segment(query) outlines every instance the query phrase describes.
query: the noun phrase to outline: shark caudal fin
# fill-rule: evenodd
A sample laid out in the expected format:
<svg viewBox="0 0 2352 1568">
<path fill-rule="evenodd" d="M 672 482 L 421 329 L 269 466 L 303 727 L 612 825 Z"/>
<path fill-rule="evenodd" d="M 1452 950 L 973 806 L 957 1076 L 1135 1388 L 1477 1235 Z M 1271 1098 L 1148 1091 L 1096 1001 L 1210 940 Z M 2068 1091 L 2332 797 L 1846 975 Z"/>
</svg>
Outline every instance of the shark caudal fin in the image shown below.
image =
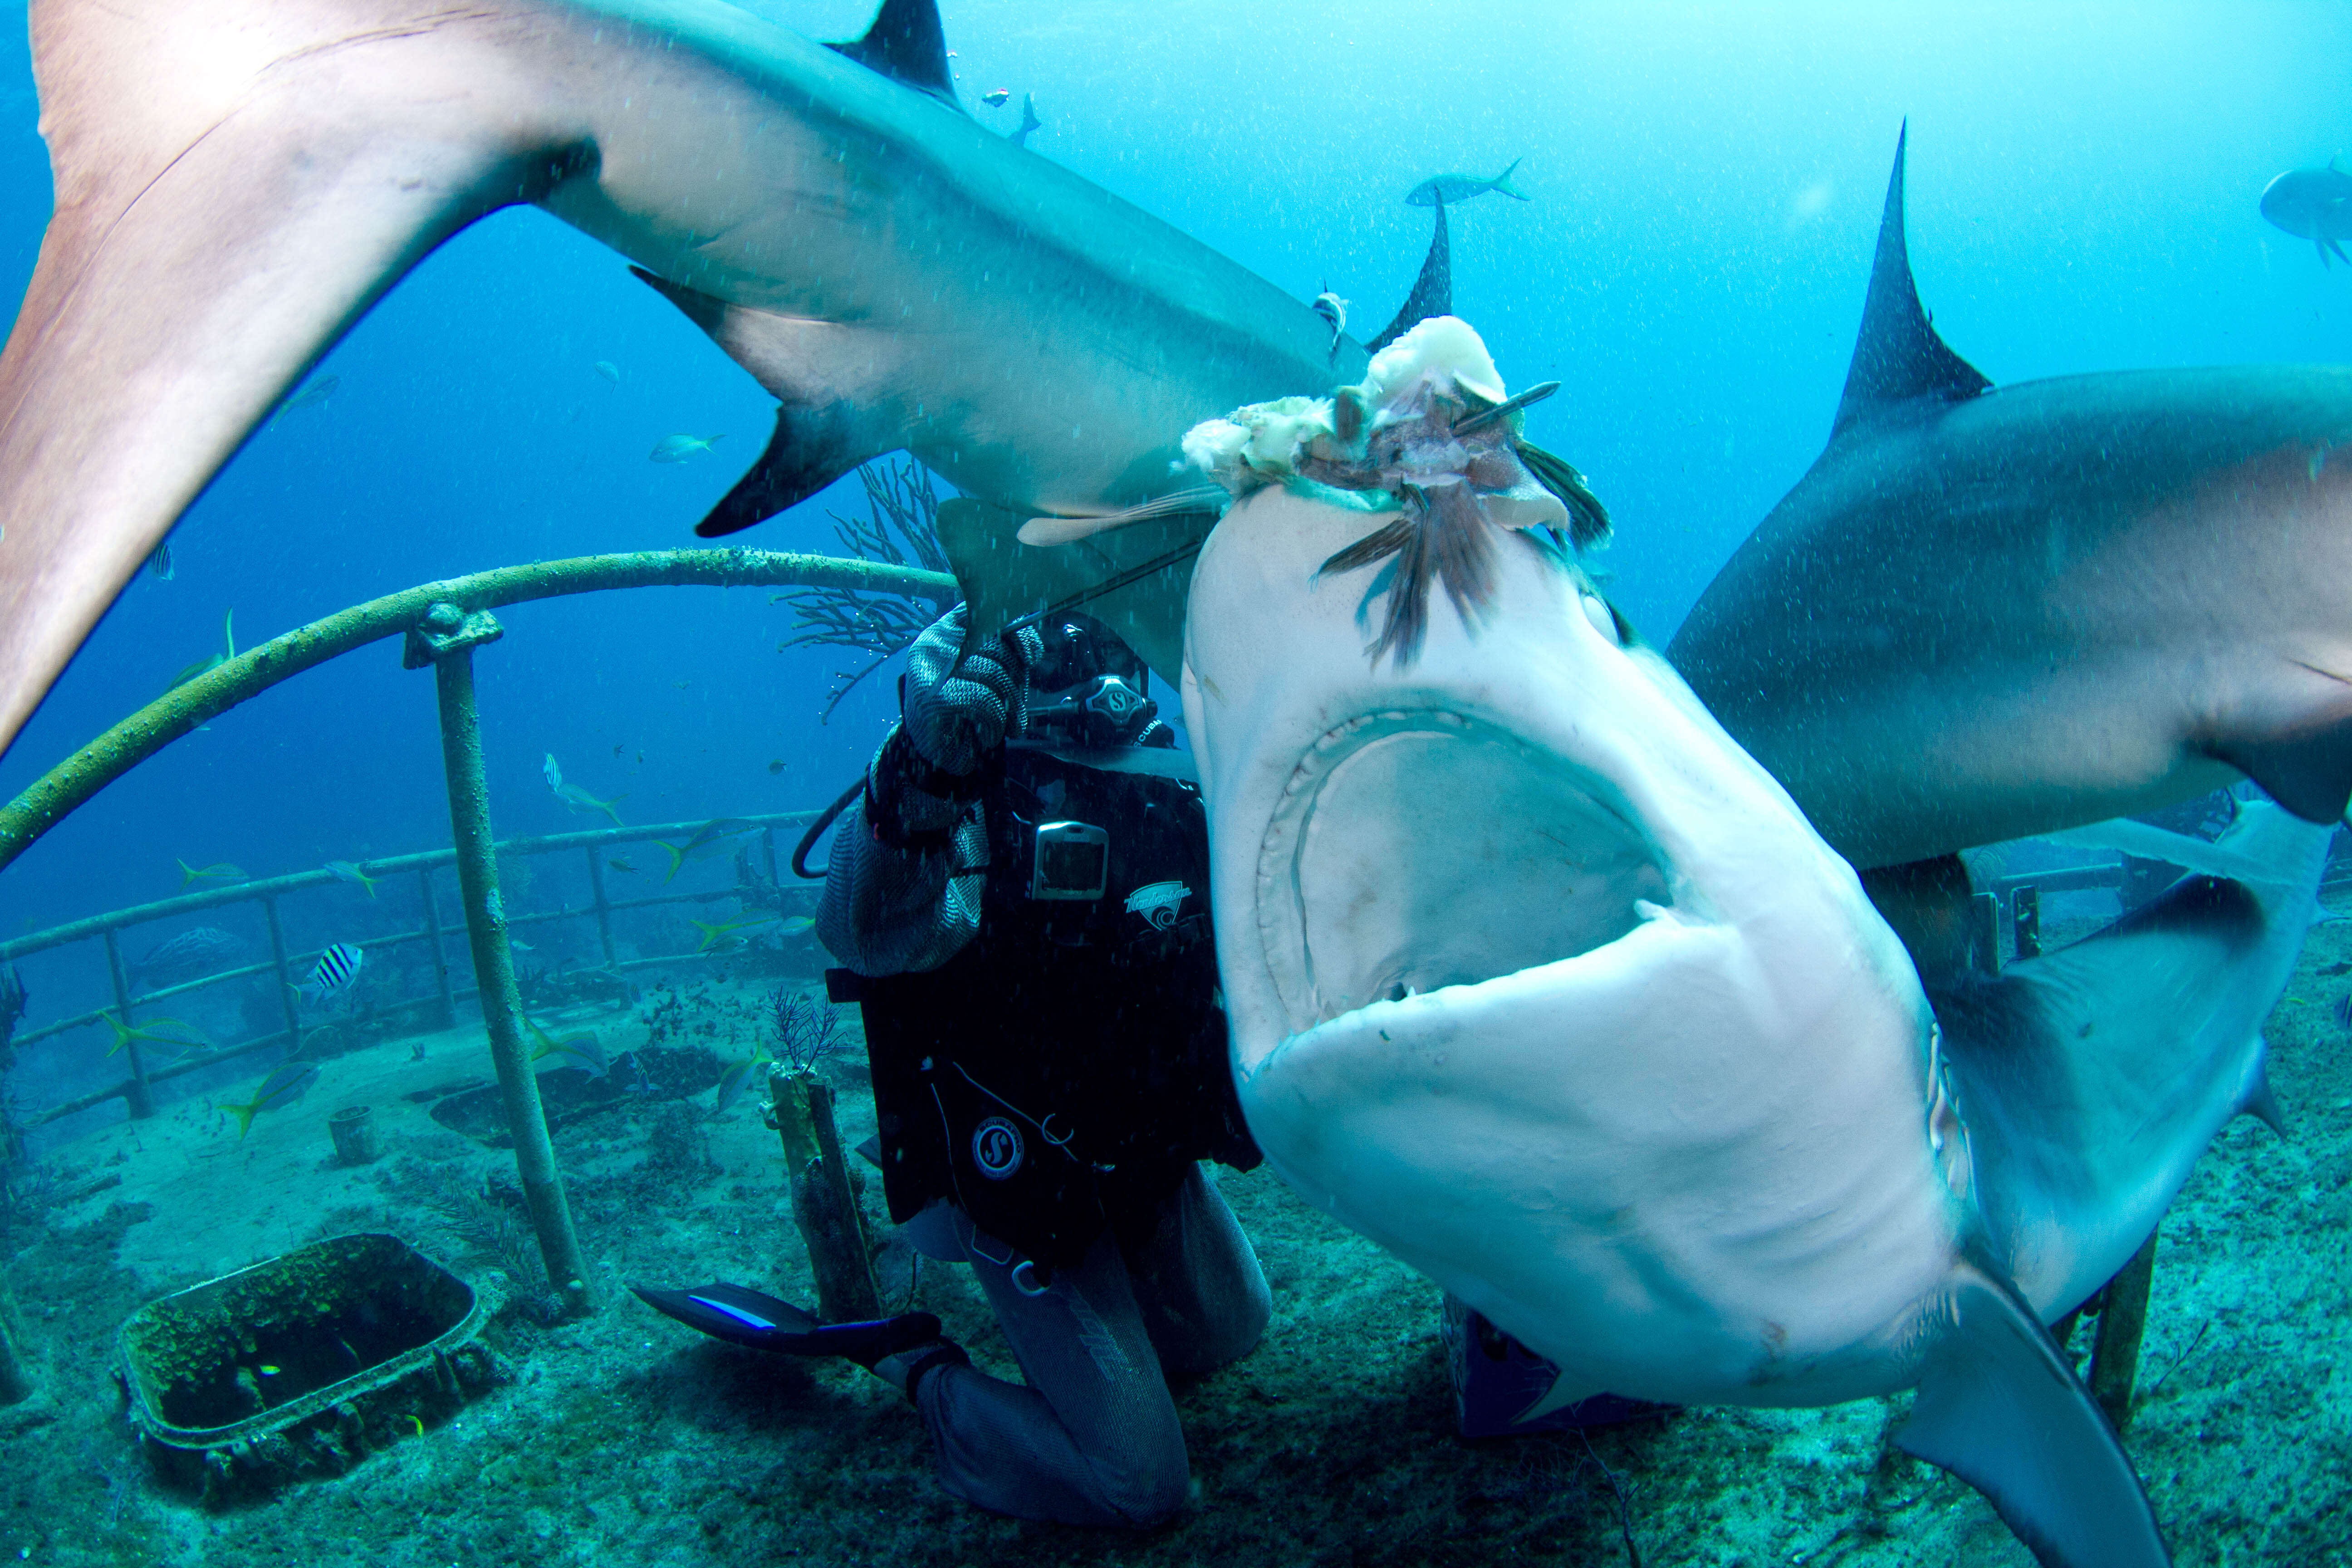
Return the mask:
<svg viewBox="0 0 2352 1568">
<path fill-rule="evenodd" d="M 2270 802 L 2252 802 L 2216 844 L 2173 835 L 2163 858 L 2186 866 L 2231 869 L 2237 876 L 2192 875 L 2100 932 L 2061 950 L 2014 963 L 1997 975 L 1960 975 L 1928 983 L 1969 1144 L 1976 1203 L 1995 1259 L 2046 1321 L 2053 1321 L 2098 1289 L 2150 1235 L 2214 1133 L 2242 1111 L 2276 1121 L 2266 1080 L 2262 1026 L 2285 987 L 2317 907 L 2315 895 L 2332 829 L 2303 822 Z M 2119 824 L 2138 856 L 2165 850 L 2143 824 Z"/>
<path fill-rule="evenodd" d="M 562 121 L 520 97 L 507 75 L 465 68 L 494 51 L 503 19 L 488 11 L 428 15 L 383 0 L 326 0 L 297 6 L 235 0 L 33 0 L 29 19 L 35 74 L 54 177 L 56 206 L 0 369 L 0 746 L 16 733 L 108 604 L 217 470 L 312 364 L 390 285 L 448 235 L 495 207 L 530 197 L 575 167 Z"/>
<path fill-rule="evenodd" d="M 1895 1436 L 1895 1446 L 1958 1477 L 1980 1491 L 2045 1568 L 2165 1568 L 2171 1563 L 2144 1488 L 2105 1417 L 2026 1302 L 1991 1266 L 1963 1258 L 1945 1287 L 1913 1409 Z"/>
<path fill-rule="evenodd" d="M 1450 245 L 1445 204 L 1442 199 L 1434 202 L 1434 228 L 1431 245 L 1409 297 L 1387 328 L 1367 345 L 1368 352 L 1377 353 L 1425 319 L 1453 314 L 1450 264 Z"/>
<path fill-rule="evenodd" d="M 1851 426 L 1925 400 L 1938 405 L 1965 401 L 1985 392 L 1992 384 L 1941 341 L 1920 302 L 1907 258 L 1905 206 L 1907 121 L 1900 134 L 1885 204 L 1873 270 L 1854 353 L 1832 427 L 1832 441 Z"/>
</svg>

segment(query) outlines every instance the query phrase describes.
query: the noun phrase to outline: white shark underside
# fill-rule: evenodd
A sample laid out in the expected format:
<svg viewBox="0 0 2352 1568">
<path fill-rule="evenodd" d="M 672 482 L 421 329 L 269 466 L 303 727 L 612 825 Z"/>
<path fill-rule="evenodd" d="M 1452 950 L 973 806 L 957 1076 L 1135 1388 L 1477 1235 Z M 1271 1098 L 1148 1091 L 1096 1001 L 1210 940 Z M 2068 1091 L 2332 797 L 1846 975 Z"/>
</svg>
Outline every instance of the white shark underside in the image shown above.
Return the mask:
<svg viewBox="0 0 2352 1568">
<path fill-rule="evenodd" d="M 1195 421 L 1275 389 L 1360 374 L 1365 353 L 1272 286 L 1136 208 L 976 125 L 952 103 L 931 0 L 894 0 L 854 59 L 712 0 L 489 0 L 458 8 L 391 0 L 34 0 L 30 28 L 57 206 L 0 374 L 0 742 L 14 734 L 116 592 L 257 425 L 370 304 L 440 241 L 499 205 L 532 202 L 635 260 L 782 401 L 777 438 L 719 526 L 754 521 L 875 456 L 905 447 L 966 492 L 1005 507 L 961 552 L 983 573 L 1013 574 L 1019 515 L 1134 504 L 1167 491 L 1176 437 Z M 1110 537 L 1080 554 L 1076 571 L 1096 579 L 1181 537 L 1165 525 Z M 1174 620 L 1160 605 L 1136 638 L 1167 674 L 1175 669 Z"/>
<path fill-rule="evenodd" d="M 1189 610 L 1184 698 L 1212 816 L 1213 910 L 1241 1100 L 1267 1160 L 1304 1195 L 1420 1268 L 1564 1369 L 1552 1404 L 1600 1390 L 1689 1403 L 1815 1405 L 1916 1385 L 1921 1393 L 1901 1442 L 1978 1484 L 2047 1563 L 2154 1564 L 2167 1560 L 2142 1492 L 2107 1428 L 1999 1261 L 2097 1255 L 2153 1217 L 2098 1187 L 2138 1177 L 2145 1150 L 2101 1165 L 2027 1085 L 2011 1088 L 1999 1123 L 2010 1173 L 2034 1158 L 2082 1178 L 2063 1210 L 2016 1186 L 2016 1229 L 1994 1236 L 1970 1200 L 1969 1152 L 1916 977 L 1850 871 L 1653 653 L 1633 645 L 1571 561 L 1523 533 L 1501 542 L 1497 589 L 1476 633 L 1435 601 L 1426 645 L 1410 669 L 1364 657 L 1389 572 L 1318 573 L 1331 554 L 1386 521 L 1267 489 L 1229 512 L 1201 554 Z M 2163 1154 L 2193 1152 L 2235 1108 L 2236 1078 L 2219 1094 L 2165 1096 Z M 2021 1055 L 2047 1043 L 2049 1020 L 2011 990 L 2013 1026 L 1981 1037 Z M 2244 1074 L 2243 1037 L 2206 1073 Z"/>
</svg>

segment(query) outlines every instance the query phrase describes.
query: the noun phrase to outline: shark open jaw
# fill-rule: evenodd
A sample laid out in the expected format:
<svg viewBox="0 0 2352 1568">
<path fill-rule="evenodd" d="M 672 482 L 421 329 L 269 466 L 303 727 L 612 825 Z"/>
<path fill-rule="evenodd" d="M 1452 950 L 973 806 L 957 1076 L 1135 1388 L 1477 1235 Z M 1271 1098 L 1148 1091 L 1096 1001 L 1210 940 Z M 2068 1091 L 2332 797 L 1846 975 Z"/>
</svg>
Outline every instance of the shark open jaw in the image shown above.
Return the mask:
<svg viewBox="0 0 2352 1568">
<path fill-rule="evenodd" d="M 1539 534 L 1497 540 L 1495 600 L 1476 632 L 1441 602 L 1412 668 L 1368 659 L 1361 629 L 1377 608 L 1384 574 L 1318 574 L 1318 564 L 1367 529 L 1364 515 L 1266 489 L 1229 512 L 1195 569 L 1184 700 L 1213 813 L 1213 897 L 1237 1076 L 1250 1124 L 1272 1163 L 1310 1199 L 1414 1265 L 1566 1369 L 1565 1398 L 1602 1391 L 1687 1402 L 1825 1403 L 1902 1384 L 1898 1349 L 1956 1251 L 1960 1213 L 1927 1138 L 1931 1020 L 1909 963 L 1845 867 L 1814 837 L 1778 787 L 1727 740 L 1657 657 L 1632 643 L 1574 562 Z M 1807 1258 L 1839 1258 L 1836 1280 L 1790 1288 Z"/>
</svg>

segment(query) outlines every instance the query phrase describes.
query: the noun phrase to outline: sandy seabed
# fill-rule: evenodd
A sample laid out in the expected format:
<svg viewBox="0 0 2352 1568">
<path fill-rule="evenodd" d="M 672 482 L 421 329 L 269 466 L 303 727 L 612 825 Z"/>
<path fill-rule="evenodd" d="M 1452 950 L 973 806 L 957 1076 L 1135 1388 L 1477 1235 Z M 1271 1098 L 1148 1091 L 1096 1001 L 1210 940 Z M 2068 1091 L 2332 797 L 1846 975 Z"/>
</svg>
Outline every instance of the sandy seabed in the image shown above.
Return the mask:
<svg viewBox="0 0 2352 1568">
<path fill-rule="evenodd" d="M 418 1175 L 510 1176 L 512 1160 L 430 1120 L 435 1089 L 490 1074 L 478 1031 L 383 1043 L 332 1060 L 303 1103 L 258 1119 L 247 1140 L 195 1100 L 87 1137 L 51 1158 L 57 1191 L 121 1181 L 48 1209 L 1 1243 L 43 1392 L 0 1416 L 0 1563 L 413 1568 L 483 1564 L 663 1568 L 744 1563 L 1351 1564 L 2030 1564 L 2031 1558 L 1975 1492 L 1888 1447 L 1904 1396 L 1818 1411 L 1695 1410 L 1599 1432 L 1465 1443 L 1456 1436 L 1433 1287 L 1296 1199 L 1270 1173 L 1222 1173 L 1222 1188 L 1256 1244 L 1276 1296 L 1273 1325 L 1253 1355 L 1177 1391 L 1194 1473 L 1192 1505 L 1177 1521 L 1140 1535 L 994 1519 L 941 1491 L 918 1418 L 892 1391 L 853 1367 L 762 1356 L 702 1341 L 638 1305 L 624 1287 L 726 1279 L 813 1300 L 805 1257 L 783 1201 L 780 1152 L 750 1095 L 714 1119 L 708 1091 L 683 1102 L 640 1095 L 561 1126 L 556 1138 L 598 1306 L 587 1318 L 544 1327 L 518 1296 L 487 1336 L 509 1378 L 450 1421 L 368 1457 L 347 1474 L 214 1511 L 154 1479 L 137 1449 L 112 1373 L 117 1328 L 140 1303 L 329 1235 L 387 1229 L 475 1278 L 499 1271 L 450 1231 Z M 2286 1143 L 2242 1118 L 2216 1141 L 2164 1224 L 2129 1448 L 2181 1564 L 2352 1563 L 2352 1315 L 2346 1246 L 2352 1195 L 2352 1043 L 2340 1018 L 2352 927 L 2317 927 L 2271 1027 L 2273 1082 L 2294 1134 Z M 916 1295 L 987 1368 L 1012 1374 L 992 1317 L 964 1270 L 927 1267 Z M 327 1116 L 357 1102 L 376 1107 L 385 1157 L 355 1170 L 331 1163 Z M 849 1142 L 872 1130 L 855 1033 L 835 1071 Z M 689 994 L 687 1015 L 748 1016 L 748 998 L 709 987 Z M 600 1030 L 615 1054 L 644 1038 L 643 1013 L 610 1017 Z"/>
</svg>

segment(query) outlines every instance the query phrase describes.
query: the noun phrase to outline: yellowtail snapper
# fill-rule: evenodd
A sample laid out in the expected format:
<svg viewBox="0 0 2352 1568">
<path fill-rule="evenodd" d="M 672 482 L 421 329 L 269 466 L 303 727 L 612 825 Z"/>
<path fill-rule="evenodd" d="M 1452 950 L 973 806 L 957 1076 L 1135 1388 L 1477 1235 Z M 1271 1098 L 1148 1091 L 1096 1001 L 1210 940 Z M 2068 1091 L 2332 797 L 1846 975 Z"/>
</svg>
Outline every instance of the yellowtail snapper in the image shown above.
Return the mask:
<svg viewBox="0 0 2352 1568">
<path fill-rule="evenodd" d="M 650 461 L 664 464 L 682 463 L 699 454 L 709 451 L 717 441 L 724 438 L 724 432 L 705 437 L 686 434 L 675 434 L 663 437 L 653 448 L 649 455 Z"/>
<path fill-rule="evenodd" d="M 197 881 L 218 881 L 226 883 L 236 883 L 249 880 L 248 873 L 232 863 L 216 863 L 200 868 L 190 867 L 183 858 L 177 862 L 183 873 L 182 889 Z"/>
<path fill-rule="evenodd" d="M 611 1060 L 593 1032 L 579 1032 L 558 1038 L 551 1036 L 534 1021 L 526 1016 L 523 1021 L 535 1044 L 531 1058 L 534 1062 L 550 1058 L 559 1058 L 559 1065 L 578 1068 L 595 1077 L 603 1077 L 610 1071 Z"/>
<path fill-rule="evenodd" d="M 352 862 L 346 860 L 335 860 L 324 863 L 322 868 L 336 880 L 364 888 L 372 899 L 375 897 L 374 888 L 377 879 L 369 876 Z"/>
<path fill-rule="evenodd" d="M 188 1038 L 159 1034 L 152 1031 L 166 1026 L 194 1034 L 194 1026 L 183 1021 L 169 1017 L 150 1019 L 139 1026 L 130 1026 L 109 1012 L 100 1015 L 113 1033 L 114 1039 L 107 1053 L 110 1057 L 134 1040 L 145 1045 L 162 1047 L 173 1053 L 207 1045 L 202 1038 Z"/>
<path fill-rule="evenodd" d="M 1522 160 L 1516 159 L 1503 172 L 1491 179 L 1484 179 L 1472 175 L 1451 173 L 1435 176 L 1416 185 L 1406 196 L 1407 204 L 1418 206 L 1450 205 L 1476 197 L 1491 191 L 1522 201 L 1532 199 L 1510 184 L 1510 176 Z"/>
<path fill-rule="evenodd" d="M 653 841 L 670 856 L 669 870 L 663 879 L 665 885 L 674 879 L 687 860 L 702 858 L 718 851 L 727 838 L 758 830 L 758 825 L 740 819 L 722 818 L 705 823 L 682 845 L 658 840 Z"/>
<path fill-rule="evenodd" d="M 721 942 L 730 942 L 741 940 L 735 934 L 743 929 L 773 922 L 778 917 L 764 914 L 721 922 L 688 921 L 705 934 L 696 952 L 707 951 Z M 800 917 L 803 928 L 811 922 Z"/>
<path fill-rule="evenodd" d="M 254 1118 L 263 1111 L 282 1109 L 300 1100 L 317 1080 L 320 1070 L 316 1063 L 290 1058 L 280 1062 L 260 1083 L 248 1102 L 226 1103 L 215 1107 L 236 1119 L 240 1142 L 249 1131 Z"/>
<path fill-rule="evenodd" d="M 233 608 L 225 615 L 223 649 L 183 668 L 168 683 L 166 690 L 173 689 L 210 672 L 234 658 L 236 652 L 233 642 Z"/>
<path fill-rule="evenodd" d="M 753 1068 L 771 1059 L 763 1044 L 758 1044 L 748 1059 L 730 1063 L 723 1068 L 718 1082 L 711 1118 L 716 1119 L 726 1114 L 753 1078 Z"/>
<path fill-rule="evenodd" d="M 600 800 L 579 785 L 565 782 L 559 763 L 551 752 L 544 755 L 542 773 L 550 790 L 568 809 L 584 815 L 604 814 L 617 826 L 625 826 L 614 809 L 618 801 L 626 797 L 625 792 L 608 800 Z"/>
</svg>

